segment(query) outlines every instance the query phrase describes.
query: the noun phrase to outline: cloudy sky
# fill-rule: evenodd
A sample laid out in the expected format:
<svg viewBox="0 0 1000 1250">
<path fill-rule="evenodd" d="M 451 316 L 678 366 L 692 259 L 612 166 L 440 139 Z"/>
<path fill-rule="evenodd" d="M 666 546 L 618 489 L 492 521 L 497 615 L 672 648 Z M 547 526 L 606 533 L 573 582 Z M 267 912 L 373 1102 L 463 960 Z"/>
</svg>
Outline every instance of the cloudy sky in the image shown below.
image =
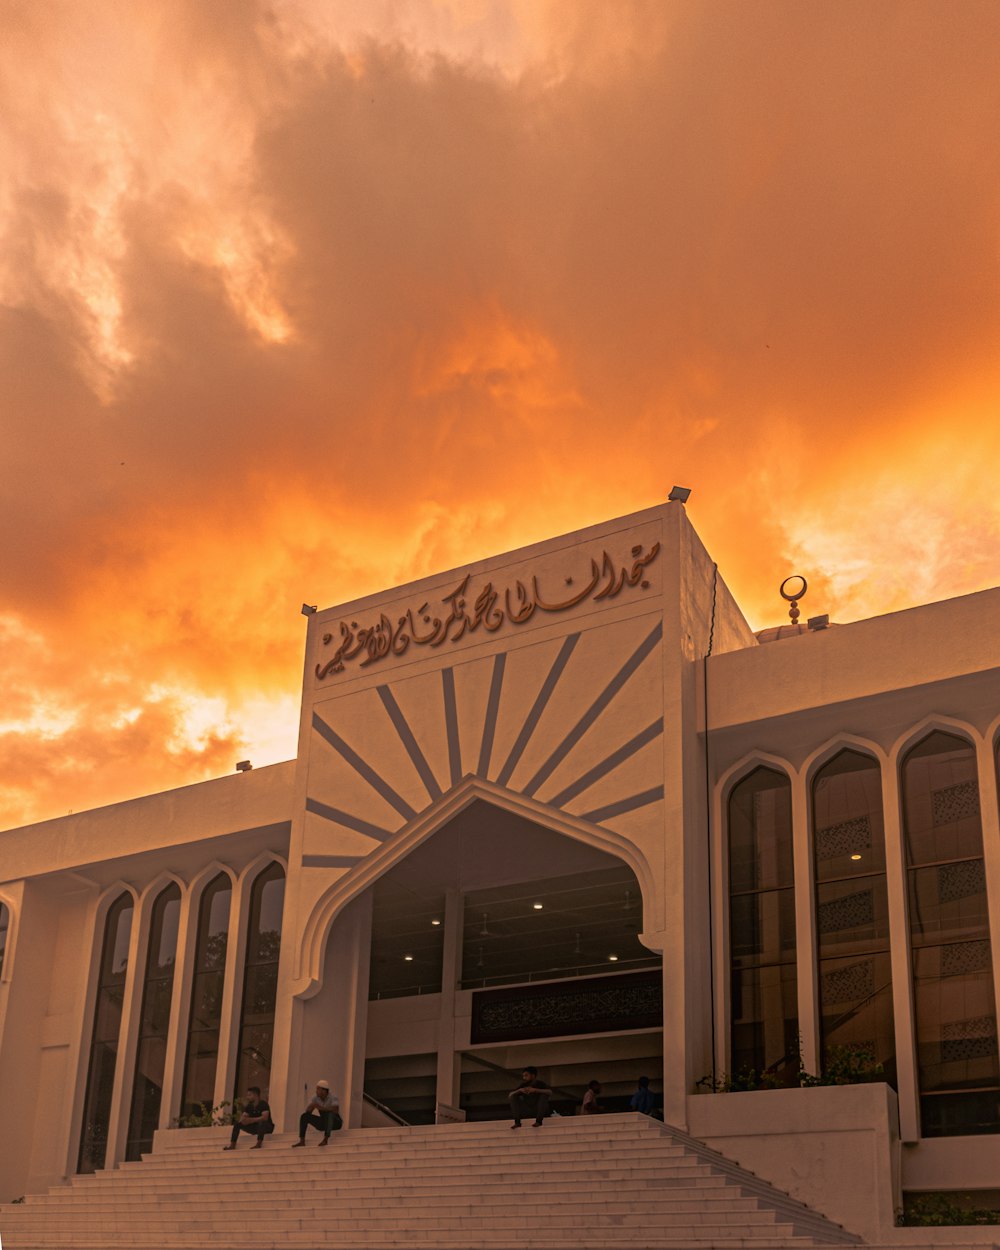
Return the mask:
<svg viewBox="0 0 1000 1250">
<path fill-rule="evenodd" d="M 791 571 L 810 577 L 809 609 L 848 620 L 1000 583 L 1000 421 L 1000 7 L 995 0 L 408 0 L 0 0 L 0 828 L 227 773 L 244 755 L 261 764 L 293 756 L 304 625 L 299 604 L 335 602 L 658 502 L 676 481 L 693 487 L 690 515 L 756 628 L 782 619 L 774 588 Z"/>
</svg>

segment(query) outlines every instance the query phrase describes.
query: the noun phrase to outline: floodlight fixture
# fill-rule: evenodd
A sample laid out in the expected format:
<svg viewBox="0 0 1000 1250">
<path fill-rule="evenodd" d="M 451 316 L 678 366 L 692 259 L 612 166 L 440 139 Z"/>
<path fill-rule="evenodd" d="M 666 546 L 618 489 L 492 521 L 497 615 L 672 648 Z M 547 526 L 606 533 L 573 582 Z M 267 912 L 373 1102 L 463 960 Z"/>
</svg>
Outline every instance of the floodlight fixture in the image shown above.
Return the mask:
<svg viewBox="0 0 1000 1250">
<path fill-rule="evenodd" d="M 310 605 L 303 603 L 300 610 L 302 615 L 307 616 L 317 613 L 317 605 Z"/>
<path fill-rule="evenodd" d="M 685 505 L 691 493 L 691 489 L 682 486 L 674 485 L 671 490 L 668 497 L 669 501 L 679 502 Z"/>
<path fill-rule="evenodd" d="M 807 619 L 807 626 L 810 630 L 817 631 L 825 629 L 829 626 L 830 622 L 828 613 Z"/>
<path fill-rule="evenodd" d="M 253 769 L 252 763 L 248 760 L 238 761 L 235 767 L 237 772 L 247 772 Z"/>
</svg>

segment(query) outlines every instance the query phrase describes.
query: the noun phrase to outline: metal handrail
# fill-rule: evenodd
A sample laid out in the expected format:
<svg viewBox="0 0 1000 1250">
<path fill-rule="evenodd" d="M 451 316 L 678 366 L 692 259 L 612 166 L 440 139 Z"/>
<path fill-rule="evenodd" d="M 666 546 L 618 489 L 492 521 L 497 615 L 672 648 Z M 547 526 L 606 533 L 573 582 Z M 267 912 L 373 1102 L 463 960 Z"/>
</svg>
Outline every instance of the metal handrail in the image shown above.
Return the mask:
<svg viewBox="0 0 1000 1250">
<path fill-rule="evenodd" d="M 410 1123 L 392 1109 L 377 1100 L 365 1091 L 362 1091 L 363 1100 L 376 1109 L 387 1116 L 400 1126 L 407 1127 L 411 1127 Z"/>
<path fill-rule="evenodd" d="M 461 1051 L 461 1056 L 481 1066 L 509 1077 L 513 1080 L 515 1076 L 507 1069 L 481 1057 L 477 1053 L 469 1051 Z M 562 1087 L 550 1086 L 552 1092 L 579 1102 L 581 1097 L 579 1092 L 570 1091 Z"/>
</svg>

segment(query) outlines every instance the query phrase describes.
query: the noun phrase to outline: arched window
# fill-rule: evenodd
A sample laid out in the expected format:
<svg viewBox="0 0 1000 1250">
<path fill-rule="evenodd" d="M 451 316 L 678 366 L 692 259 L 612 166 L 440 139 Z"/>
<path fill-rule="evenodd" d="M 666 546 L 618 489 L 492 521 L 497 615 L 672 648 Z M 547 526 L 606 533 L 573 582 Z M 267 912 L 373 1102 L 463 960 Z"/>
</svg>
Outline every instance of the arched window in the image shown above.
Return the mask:
<svg viewBox="0 0 1000 1250">
<path fill-rule="evenodd" d="M 842 750 L 817 773 L 812 786 L 813 845 L 815 861 L 819 988 L 822 1063 L 826 1067 L 837 1050 L 870 1055 L 883 1066 L 886 1079 L 895 1085 L 895 1046 L 881 780 L 881 770 L 876 760 L 852 750 Z"/>
<path fill-rule="evenodd" d="M 91 1173 L 104 1166 L 119 1041 L 119 1033 L 124 999 L 133 911 L 133 897 L 125 891 L 114 902 L 108 910 L 105 922 L 99 971 L 90 1057 L 87 1076 L 78 1166 L 78 1173 Z"/>
<path fill-rule="evenodd" d="M 247 1086 L 256 1085 L 266 1092 L 269 1087 L 285 880 L 284 870 L 275 862 L 257 876 L 251 892 L 247 937 L 245 971 L 237 1059 L 235 1097 L 243 1097 Z"/>
<path fill-rule="evenodd" d="M 147 954 L 126 1154 L 126 1160 L 138 1160 L 143 1152 L 152 1150 L 153 1132 L 158 1128 L 177 943 L 180 906 L 180 889 L 172 883 L 159 893 L 153 905 Z"/>
<path fill-rule="evenodd" d="M 767 1072 L 788 1083 L 797 1083 L 798 1030 L 795 919 L 790 782 L 785 774 L 760 766 L 734 788 L 728 804 L 731 986 L 731 1068 L 735 1075 L 745 1069 Z"/>
<path fill-rule="evenodd" d="M 229 926 L 229 919 L 232 890 L 229 876 L 220 872 L 204 889 L 200 905 L 184 1076 L 182 1087 L 182 1115 L 196 1114 L 202 1105 L 213 1106 Z"/>
<path fill-rule="evenodd" d="M 976 758 L 973 745 L 962 739 L 936 730 L 906 754 L 902 770 L 910 932 L 913 964 L 915 1022 L 922 1129 L 925 1137 L 996 1132 L 1000 1125 L 1000 1077 Z"/>
<path fill-rule="evenodd" d="M 0 977 L 2 977 L 5 954 L 10 923 L 10 915 L 9 910 L 6 905 L 0 902 Z"/>
</svg>

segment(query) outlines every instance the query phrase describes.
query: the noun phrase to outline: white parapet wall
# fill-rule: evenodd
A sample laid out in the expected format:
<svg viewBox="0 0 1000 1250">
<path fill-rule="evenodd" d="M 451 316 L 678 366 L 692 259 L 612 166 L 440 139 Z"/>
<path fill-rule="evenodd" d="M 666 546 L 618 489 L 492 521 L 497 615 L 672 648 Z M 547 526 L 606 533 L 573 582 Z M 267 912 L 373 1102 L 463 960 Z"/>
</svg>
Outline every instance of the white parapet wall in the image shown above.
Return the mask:
<svg viewBox="0 0 1000 1250">
<path fill-rule="evenodd" d="M 892 1240 L 897 1210 L 901 1207 L 900 1152 L 896 1095 L 888 1085 L 878 1084 L 696 1095 L 688 1097 L 688 1130 L 690 1134 L 870 1242 Z"/>
</svg>

